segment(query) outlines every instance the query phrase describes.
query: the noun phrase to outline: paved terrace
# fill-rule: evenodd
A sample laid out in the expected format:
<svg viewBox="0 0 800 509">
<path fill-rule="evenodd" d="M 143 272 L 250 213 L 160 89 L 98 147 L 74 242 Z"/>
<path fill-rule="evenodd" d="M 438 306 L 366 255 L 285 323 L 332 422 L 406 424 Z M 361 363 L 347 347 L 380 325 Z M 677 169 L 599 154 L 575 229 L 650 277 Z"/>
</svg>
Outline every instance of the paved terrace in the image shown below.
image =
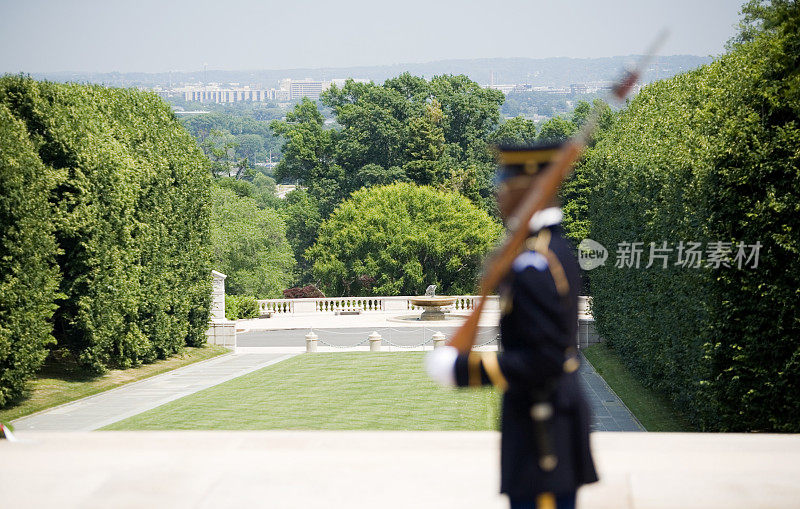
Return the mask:
<svg viewBox="0 0 800 509">
<path fill-rule="evenodd" d="M 382 351 L 430 350 L 433 332 L 442 332 L 447 336 L 455 330 L 460 320 L 436 322 L 397 322 L 395 312 L 374 312 L 357 315 L 338 315 L 316 312 L 309 313 L 277 314 L 270 318 L 238 321 L 235 354 L 225 355 L 79 400 L 13 421 L 15 429 L 25 431 L 92 431 L 188 395 L 260 369 L 298 353 L 305 352 L 305 336 L 312 328 L 319 338 L 321 351 L 339 352 L 369 349 L 367 338 L 372 331 L 378 331 L 384 338 Z M 642 426 L 590 365 L 584 361 L 580 371 L 581 381 L 593 411 L 592 429 L 596 431 L 643 431 Z M 478 337 L 479 349 L 497 349 L 496 338 L 499 311 L 486 311 L 482 317 Z M 355 344 L 361 344 L 355 348 L 343 348 Z"/>
<path fill-rule="evenodd" d="M 240 508 L 244 507 L 309 508 L 372 508 L 506 509 L 506 500 L 497 494 L 499 438 L 496 432 L 274 432 L 108 432 L 61 434 L 19 432 L 20 442 L 0 441 L 0 454 L 4 466 L 0 481 L 0 506 L 15 508 Z M 800 435 L 593 433 L 592 442 L 601 482 L 579 490 L 579 506 L 583 509 L 756 509 L 797 507 L 800 496 Z"/>
</svg>

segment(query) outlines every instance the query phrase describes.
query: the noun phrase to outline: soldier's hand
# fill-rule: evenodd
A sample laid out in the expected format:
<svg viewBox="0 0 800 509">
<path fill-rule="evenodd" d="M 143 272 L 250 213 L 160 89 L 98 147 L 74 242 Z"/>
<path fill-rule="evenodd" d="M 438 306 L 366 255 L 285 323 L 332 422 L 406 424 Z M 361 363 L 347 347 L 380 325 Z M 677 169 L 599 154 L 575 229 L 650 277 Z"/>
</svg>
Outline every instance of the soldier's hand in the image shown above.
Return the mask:
<svg viewBox="0 0 800 509">
<path fill-rule="evenodd" d="M 455 365 L 458 354 L 458 350 L 454 347 L 448 346 L 444 346 L 435 349 L 427 353 L 425 361 L 425 365 L 426 371 L 430 378 L 442 385 L 447 386 L 456 386 L 455 371 Z"/>
</svg>

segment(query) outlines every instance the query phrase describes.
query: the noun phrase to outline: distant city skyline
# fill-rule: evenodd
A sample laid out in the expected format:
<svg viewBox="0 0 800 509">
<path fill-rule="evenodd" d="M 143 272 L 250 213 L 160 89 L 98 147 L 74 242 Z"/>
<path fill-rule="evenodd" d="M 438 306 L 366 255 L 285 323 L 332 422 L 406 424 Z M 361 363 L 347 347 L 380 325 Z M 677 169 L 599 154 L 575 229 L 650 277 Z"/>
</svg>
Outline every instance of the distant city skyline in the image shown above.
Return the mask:
<svg viewBox="0 0 800 509">
<path fill-rule="evenodd" d="M 631 0 L 497 1 L 489 3 L 460 0 L 381 2 L 360 0 L 339 0 L 335 2 L 231 0 L 224 3 L 201 0 L 140 0 L 136 2 L 81 0 L 58 2 L 0 0 L 0 72 L 152 72 L 214 70 L 245 70 L 386 65 L 453 59 L 508 57 L 544 58 L 553 57 L 604 57 L 641 53 L 658 30 L 668 28 L 671 35 L 661 54 L 716 55 L 723 52 L 725 42 L 735 34 L 742 0 L 672 1 Z"/>
</svg>

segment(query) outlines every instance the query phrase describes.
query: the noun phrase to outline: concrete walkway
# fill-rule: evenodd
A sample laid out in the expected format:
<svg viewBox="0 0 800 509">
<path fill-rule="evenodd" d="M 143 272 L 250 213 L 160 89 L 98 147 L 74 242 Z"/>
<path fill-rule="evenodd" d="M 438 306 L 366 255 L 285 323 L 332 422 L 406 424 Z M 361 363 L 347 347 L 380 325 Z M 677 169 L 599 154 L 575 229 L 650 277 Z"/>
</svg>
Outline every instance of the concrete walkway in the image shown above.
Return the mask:
<svg viewBox="0 0 800 509">
<path fill-rule="evenodd" d="M 593 421 L 591 427 L 592 431 L 622 431 L 626 432 L 645 431 L 642 425 L 630 411 L 585 358 L 581 354 L 581 365 L 579 369 L 579 377 L 587 400 L 591 408 Z"/>
<path fill-rule="evenodd" d="M 228 354 L 181 368 L 159 375 L 25 417 L 12 422 L 17 431 L 91 431 L 151 409 L 182 397 L 260 369 L 290 357 L 293 355 L 274 354 L 244 354 L 240 355 Z"/>
<path fill-rule="evenodd" d="M 19 433 L 20 442 L 0 441 L 0 456 L 5 466 L 0 477 L 0 507 L 16 508 L 248 508 L 253 507 L 370 509 L 374 508 L 507 509 L 506 498 L 499 496 L 499 434 L 492 432 L 175 432 Z M 800 435 L 656 433 L 595 433 L 591 435 L 593 450 L 601 481 L 578 491 L 578 506 L 582 509 L 757 509 L 798 507 L 800 496 Z"/>
</svg>

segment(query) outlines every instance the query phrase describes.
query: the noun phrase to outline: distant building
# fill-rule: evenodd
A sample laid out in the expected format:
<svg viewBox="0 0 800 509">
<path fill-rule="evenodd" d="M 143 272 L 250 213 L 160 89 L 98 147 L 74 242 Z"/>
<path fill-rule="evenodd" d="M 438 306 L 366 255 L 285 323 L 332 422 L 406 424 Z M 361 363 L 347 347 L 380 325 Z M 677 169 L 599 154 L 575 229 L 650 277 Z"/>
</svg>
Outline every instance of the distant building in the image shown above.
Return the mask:
<svg viewBox="0 0 800 509">
<path fill-rule="evenodd" d="M 338 79 L 330 81 L 294 80 L 286 78 L 280 81 L 279 89 L 273 89 L 253 88 L 232 83 L 225 86 L 219 84 L 211 83 L 202 85 L 196 84 L 165 90 L 159 87 L 153 87 L 153 91 L 163 98 L 174 97 L 181 97 L 188 102 L 211 103 L 264 102 L 268 101 L 285 102 L 306 97 L 315 100 L 319 99 L 321 93 L 335 83 L 342 86 L 346 79 Z M 356 82 L 366 82 L 369 80 L 355 79 Z"/>
<path fill-rule="evenodd" d="M 299 99 L 305 97 L 315 100 L 318 99 L 323 90 L 329 88 L 324 86 L 326 84 L 321 81 L 317 81 L 305 80 L 301 81 L 291 80 L 289 84 L 290 96 L 291 100 Z"/>
<path fill-rule="evenodd" d="M 271 94 L 271 90 L 257 89 L 251 89 L 248 87 L 224 88 L 212 85 L 207 86 L 187 86 L 176 90 L 182 96 L 185 101 L 205 103 L 231 103 L 248 101 L 255 102 L 264 102 L 272 99 Z"/>
<path fill-rule="evenodd" d="M 516 84 L 509 84 L 503 85 L 499 84 L 487 85 L 486 88 L 492 89 L 499 90 L 505 95 L 506 95 L 514 91 L 517 86 Z"/>
<path fill-rule="evenodd" d="M 583 83 L 578 83 L 580 84 L 571 84 L 570 86 L 570 90 L 572 94 L 587 94 L 588 92 L 588 87 L 587 85 Z"/>
</svg>

